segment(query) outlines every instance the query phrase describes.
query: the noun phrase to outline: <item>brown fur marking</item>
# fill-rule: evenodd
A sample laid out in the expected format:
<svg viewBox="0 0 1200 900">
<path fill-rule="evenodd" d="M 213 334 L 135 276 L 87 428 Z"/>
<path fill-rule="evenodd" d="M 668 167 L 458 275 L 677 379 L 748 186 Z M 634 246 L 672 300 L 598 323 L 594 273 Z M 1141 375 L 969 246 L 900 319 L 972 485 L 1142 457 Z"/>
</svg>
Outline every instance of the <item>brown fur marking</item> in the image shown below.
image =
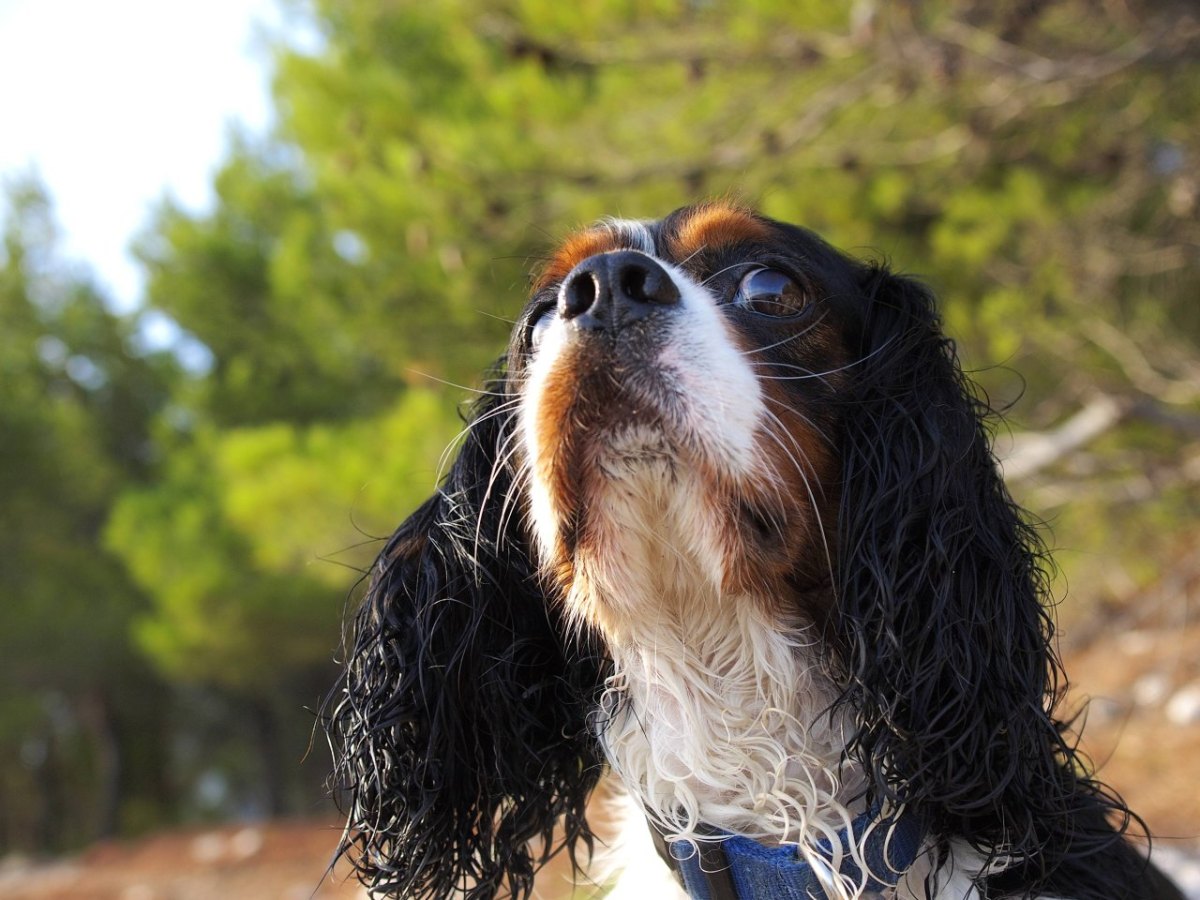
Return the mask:
<svg viewBox="0 0 1200 900">
<path fill-rule="evenodd" d="M 695 207 L 688 217 L 681 223 L 670 238 L 668 246 L 673 260 L 683 260 L 698 252 L 749 242 L 769 240 L 771 234 L 770 227 L 746 209 L 725 202 L 716 202 Z"/>
</svg>

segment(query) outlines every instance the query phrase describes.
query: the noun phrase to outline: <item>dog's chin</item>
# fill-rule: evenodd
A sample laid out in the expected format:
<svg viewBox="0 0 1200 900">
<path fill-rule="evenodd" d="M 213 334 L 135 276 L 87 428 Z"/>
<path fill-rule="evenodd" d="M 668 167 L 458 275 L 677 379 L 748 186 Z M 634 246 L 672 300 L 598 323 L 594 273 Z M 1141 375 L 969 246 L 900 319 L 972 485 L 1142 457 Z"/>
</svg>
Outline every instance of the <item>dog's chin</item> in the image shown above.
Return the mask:
<svg viewBox="0 0 1200 900">
<path fill-rule="evenodd" d="M 636 481 L 647 476 L 670 478 L 679 468 L 683 454 L 683 444 L 677 436 L 669 434 L 662 426 L 661 420 L 645 424 L 630 424 L 594 438 L 590 454 L 596 469 L 595 485 L 598 491 L 617 488 L 623 483 Z"/>
<path fill-rule="evenodd" d="M 763 614 L 781 622 L 791 615 L 779 606 L 791 603 L 793 591 L 786 578 L 796 570 L 796 546 L 807 546 L 811 522 L 777 507 L 778 498 L 770 494 L 752 504 L 732 479 L 681 437 L 656 427 L 632 426 L 593 436 L 578 475 L 581 491 L 551 507 L 545 484 L 533 484 L 535 522 L 539 512 L 548 518 L 537 522 L 540 533 L 554 536 L 543 544 L 542 566 L 558 588 L 573 619 L 598 630 L 612 646 L 632 645 L 656 632 L 649 626 L 656 621 L 665 627 L 683 627 L 724 614 L 722 607 L 747 601 L 763 606 Z"/>
<path fill-rule="evenodd" d="M 723 445 L 708 432 L 716 429 L 694 394 L 681 390 L 679 372 L 643 359 L 597 361 L 566 358 L 528 386 L 522 410 L 524 446 L 530 463 L 529 488 L 533 520 L 544 551 L 555 557 L 573 553 L 588 536 L 607 532 L 615 506 L 643 505 L 642 513 L 653 514 L 656 507 L 673 504 L 673 495 L 687 489 L 710 493 L 731 476 L 729 463 L 712 450 Z"/>
</svg>

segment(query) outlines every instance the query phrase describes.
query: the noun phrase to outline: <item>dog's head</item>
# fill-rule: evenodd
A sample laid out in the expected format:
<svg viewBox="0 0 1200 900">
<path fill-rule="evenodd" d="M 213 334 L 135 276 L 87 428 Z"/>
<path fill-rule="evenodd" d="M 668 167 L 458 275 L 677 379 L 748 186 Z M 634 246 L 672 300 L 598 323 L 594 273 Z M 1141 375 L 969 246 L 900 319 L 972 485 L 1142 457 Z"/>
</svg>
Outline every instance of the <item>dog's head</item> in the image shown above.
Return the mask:
<svg viewBox="0 0 1200 900">
<path fill-rule="evenodd" d="M 570 238 L 544 268 L 515 335 L 508 359 L 519 401 L 520 461 L 528 466 L 527 515 L 543 565 L 572 613 L 600 630 L 608 642 L 636 640 L 646 618 L 667 614 L 697 615 L 695 590 L 685 610 L 663 610 L 660 605 L 683 599 L 662 588 L 651 598 L 627 588 L 648 583 L 648 570 L 658 570 L 662 581 L 701 588 L 705 596 L 742 596 L 764 605 L 764 615 L 790 616 L 800 602 L 832 586 L 830 542 L 840 492 L 838 401 L 856 338 L 848 332 L 869 271 L 848 262 L 813 235 L 730 207 L 713 205 L 684 209 L 658 222 L 607 222 Z"/>
<path fill-rule="evenodd" d="M 635 644 L 646 627 L 661 620 L 702 621 L 720 603 L 745 604 L 763 625 L 783 634 L 800 627 L 853 730 L 844 750 L 872 797 L 907 804 L 931 835 L 954 835 L 1052 871 L 1056 861 L 1044 853 L 1071 824 L 1080 793 L 1091 794 L 1052 715 L 1058 689 L 1037 540 L 1000 482 L 978 402 L 941 330 L 930 292 L 880 265 L 850 259 L 809 232 L 725 203 L 684 208 L 656 222 L 607 221 L 571 236 L 545 264 L 443 486 L 398 531 L 377 561 L 333 715 L 340 785 L 350 792 L 350 827 L 345 844 L 368 883 L 413 895 L 526 893 L 536 867 L 556 850 L 589 839 L 583 808 L 601 768 L 593 710 L 615 651 Z"/>
</svg>

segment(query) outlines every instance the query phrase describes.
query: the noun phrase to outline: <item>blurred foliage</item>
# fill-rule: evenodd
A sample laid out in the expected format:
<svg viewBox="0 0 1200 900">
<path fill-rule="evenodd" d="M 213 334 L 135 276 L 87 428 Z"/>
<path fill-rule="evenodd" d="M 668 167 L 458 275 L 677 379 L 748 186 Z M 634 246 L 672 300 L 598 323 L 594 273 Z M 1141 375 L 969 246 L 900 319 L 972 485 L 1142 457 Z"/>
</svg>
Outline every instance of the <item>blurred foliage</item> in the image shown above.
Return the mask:
<svg viewBox="0 0 1200 900">
<path fill-rule="evenodd" d="M 107 534 L 108 544 L 124 558 L 133 577 L 153 598 L 154 612 L 135 622 L 137 639 L 149 656 L 170 678 L 216 684 L 250 695 L 261 694 L 294 677 L 296 670 L 331 658 L 337 644 L 338 606 L 335 601 L 355 579 L 345 571 L 365 564 L 377 549 L 377 540 L 395 526 L 396 511 L 414 508 L 436 485 L 434 464 L 454 431 L 453 407 L 427 390 L 412 389 L 391 409 L 359 421 L 297 427 L 285 422 L 196 433 L 187 447 L 172 453 L 156 483 L 127 492 L 115 506 Z"/>
<path fill-rule="evenodd" d="M 346 595 L 384 536 L 431 487 L 464 391 L 503 347 L 530 269 L 558 234 L 603 215 L 656 217 L 704 196 L 732 194 L 861 255 L 887 258 L 933 284 L 967 363 L 1008 419 L 1000 449 L 1050 448 L 1042 462 L 1012 480 L 1027 505 L 1053 521 L 1073 595 L 1062 615 L 1126 601 L 1196 552 L 1200 448 L 1200 23 L 1192 4 L 1144 0 L 755 2 L 483 0 L 313 0 L 290 8 L 312 30 L 301 44 L 281 36 L 275 59 L 276 134 L 235 138 L 203 212 L 164 202 L 136 246 L 149 278 L 143 309 L 127 319 L 111 315 L 86 275 L 56 254 L 47 198 L 26 181 L 11 189 L 0 292 L 2 607 L 0 611 L 0 752 L 19 760 L 0 780 L 0 803 L 38 781 L 28 737 L 71 730 L 97 684 L 140 711 L 170 701 L 177 714 L 156 719 L 173 747 L 159 759 L 161 807 L 121 794 L 127 824 L 158 814 L 245 811 L 235 798 L 266 781 L 263 809 L 314 796 L 321 766 L 297 769 L 320 686 L 329 682 Z M 178 358 L 146 351 L 147 317 L 168 317 L 183 329 Z M 1068 427 L 1099 400 L 1119 412 L 1084 440 L 1070 441 Z M 52 804 L 44 787 L 0 836 L 0 847 L 23 844 L 20 827 Z M 54 757 L 94 794 L 103 779 L 64 750 Z M 124 672 L 135 670 L 156 700 L 141 702 Z M 235 748 L 256 747 L 263 762 L 249 766 Z M 146 744 L 126 740 L 125 761 Z"/>
<path fill-rule="evenodd" d="M 122 488 L 147 480 L 156 460 L 149 432 L 179 373 L 170 354 L 131 354 L 132 323 L 109 314 L 88 274 L 62 259 L 49 200 L 34 180 L 26 176 L 9 184 L 0 269 L 0 572 L 0 774 L 0 802 L 9 812 L 0 822 L 0 848 L 20 834 L 53 845 L 116 829 L 119 812 L 110 796 L 119 777 L 131 804 L 154 785 L 140 784 L 136 773 L 115 771 L 117 758 L 136 740 L 119 722 L 152 722 L 163 714 L 159 695 L 144 662 L 133 652 L 129 624 L 148 603 L 117 558 L 97 546 L 107 516 Z M 47 787 L 35 801 L 17 789 L 25 777 Z M 87 798 L 79 814 L 68 816 L 60 805 Z"/>
</svg>

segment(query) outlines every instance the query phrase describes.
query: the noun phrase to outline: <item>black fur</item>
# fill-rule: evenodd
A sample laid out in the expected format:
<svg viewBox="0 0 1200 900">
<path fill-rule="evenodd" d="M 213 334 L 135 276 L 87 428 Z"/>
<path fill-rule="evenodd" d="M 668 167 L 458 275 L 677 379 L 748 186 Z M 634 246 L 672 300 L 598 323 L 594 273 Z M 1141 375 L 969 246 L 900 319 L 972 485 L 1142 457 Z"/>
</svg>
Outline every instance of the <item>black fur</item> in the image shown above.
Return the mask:
<svg viewBox="0 0 1200 900">
<path fill-rule="evenodd" d="M 1037 532 L 1011 498 L 1000 477 L 987 428 L 992 412 L 959 367 L 953 343 L 943 335 L 932 295 L 920 284 L 876 268 L 864 280 L 854 356 L 859 360 L 841 418 L 843 477 L 833 641 L 840 649 L 846 702 L 861 725 L 848 750 L 871 774 L 874 793 L 905 802 L 933 836 L 962 838 L 993 861 L 1016 861 L 988 881 L 986 897 L 1064 896 L 1078 899 L 1180 897 L 1177 892 L 1156 893 L 1145 875 L 1146 865 L 1121 837 L 1136 820 L 1120 800 L 1094 779 L 1055 710 L 1066 684 L 1052 639 L 1047 555 Z"/>
<path fill-rule="evenodd" d="M 871 795 L 903 801 L 919 818 L 944 860 L 953 837 L 1008 865 L 983 886 L 987 898 L 1031 896 L 1039 892 L 1084 900 L 1182 898 L 1122 837 L 1138 820 L 1089 771 L 1055 711 L 1066 683 L 1052 645 L 1046 551 L 1000 480 L 986 428 L 990 411 L 962 372 L 927 290 L 914 282 L 842 257 L 802 230 L 777 226 L 782 253 L 810 264 L 809 282 L 825 290 L 851 361 L 833 410 L 843 459 L 833 608 L 825 619 L 831 664 L 860 728 L 846 751 L 871 774 Z M 536 578 L 526 526 L 516 503 L 507 451 L 512 446 L 517 396 L 503 367 L 473 417 L 462 448 L 442 488 L 401 526 L 379 557 L 355 625 L 346 673 L 332 696 L 330 727 L 336 754 L 335 784 L 347 805 L 348 827 L 341 848 L 376 892 L 405 897 L 528 897 L 534 873 L 554 852 L 592 848 L 583 807 L 601 772 L 598 746 L 587 725 L 607 669 L 601 650 L 566 632 L 559 609 Z M 509 358 L 519 367 L 523 336 L 516 336 Z"/>
<path fill-rule="evenodd" d="M 352 648 L 342 681 L 334 691 L 330 728 L 337 744 L 334 783 L 348 810 L 348 825 L 339 851 L 351 859 L 364 883 L 389 896 L 489 898 L 501 894 L 528 896 L 535 870 L 557 851 L 592 846 L 583 808 L 601 772 L 597 746 L 584 725 L 593 689 L 602 680 L 602 659 L 575 639 L 569 643 L 531 568 L 521 528 L 501 529 L 500 516 L 513 512 L 499 502 L 511 489 L 509 470 L 494 464 L 511 426 L 503 377 L 489 385 L 491 393 L 476 409 L 463 446 L 441 489 L 400 527 L 376 561 L 365 601 L 355 617 Z"/>
</svg>

